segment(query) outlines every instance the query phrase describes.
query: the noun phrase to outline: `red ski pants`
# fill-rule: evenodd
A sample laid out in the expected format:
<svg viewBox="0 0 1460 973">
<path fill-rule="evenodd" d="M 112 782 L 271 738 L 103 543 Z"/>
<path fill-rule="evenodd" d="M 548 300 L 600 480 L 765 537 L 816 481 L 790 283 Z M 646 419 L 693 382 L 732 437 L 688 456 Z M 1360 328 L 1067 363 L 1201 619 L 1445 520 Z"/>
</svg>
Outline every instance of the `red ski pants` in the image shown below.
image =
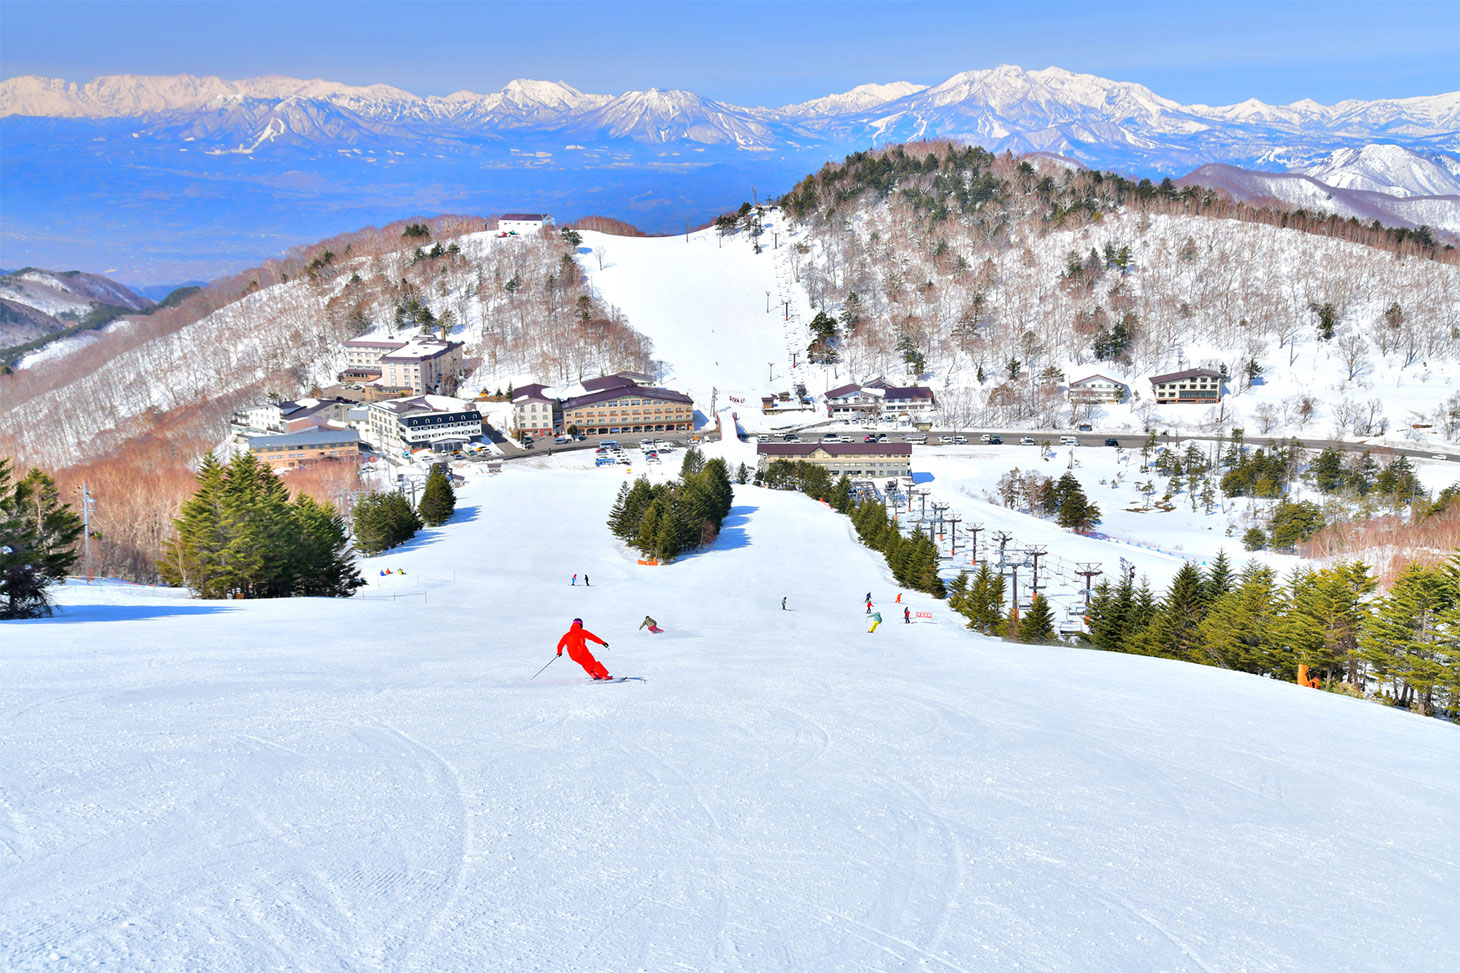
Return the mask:
<svg viewBox="0 0 1460 973">
<path fill-rule="evenodd" d="M 605 667 L 585 648 L 580 648 L 569 646 L 568 651 L 570 658 L 584 668 L 589 675 L 599 678 L 608 678 L 609 674 Z"/>
</svg>

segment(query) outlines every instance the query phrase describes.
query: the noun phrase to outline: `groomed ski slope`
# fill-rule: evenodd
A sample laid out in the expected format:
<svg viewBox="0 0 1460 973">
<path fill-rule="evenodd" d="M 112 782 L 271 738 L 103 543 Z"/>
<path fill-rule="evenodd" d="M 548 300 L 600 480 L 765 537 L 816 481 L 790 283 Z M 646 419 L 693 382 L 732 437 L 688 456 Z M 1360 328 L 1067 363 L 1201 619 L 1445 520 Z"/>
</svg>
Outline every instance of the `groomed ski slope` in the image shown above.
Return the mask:
<svg viewBox="0 0 1460 973">
<path fill-rule="evenodd" d="M 895 589 L 877 558 L 851 541 L 847 522 L 806 497 L 743 487 L 717 547 L 669 567 L 639 567 L 601 525 L 622 474 L 559 457 L 467 485 L 455 521 L 368 565 L 373 585 L 357 600 L 206 603 L 115 588 L 70 587 L 59 620 L 1 624 L 0 967 L 9 970 L 669 970 L 1443 970 L 1460 946 L 1460 733 L 1455 726 L 1250 676 L 1148 658 L 1002 644 L 967 635 L 925 597 L 904 598 L 938 620 L 908 627 L 893 618 Z M 599 653 L 611 672 L 648 681 L 595 686 L 565 657 L 531 680 L 575 614 L 613 646 Z M 859 601 L 869 588 L 888 622 L 870 636 Z M 667 630 L 660 637 L 634 631 L 647 612 Z"/>
</svg>

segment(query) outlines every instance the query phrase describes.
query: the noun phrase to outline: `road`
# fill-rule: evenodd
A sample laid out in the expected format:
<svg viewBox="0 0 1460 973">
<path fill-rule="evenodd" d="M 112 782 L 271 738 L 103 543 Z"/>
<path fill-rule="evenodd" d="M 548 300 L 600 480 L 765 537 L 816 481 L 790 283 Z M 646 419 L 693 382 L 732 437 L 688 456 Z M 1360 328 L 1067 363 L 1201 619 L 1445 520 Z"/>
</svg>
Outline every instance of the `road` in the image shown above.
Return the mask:
<svg viewBox="0 0 1460 973">
<path fill-rule="evenodd" d="M 933 429 L 926 433 L 929 446 L 946 445 L 938 442 L 940 436 L 965 436 L 969 445 L 978 445 L 982 435 L 997 435 L 1004 439 L 1004 445 L 1016 444 L 1025 436 L 1031 437 L 1038 443 L 1049 442 L 1052 447 L 1059 448 L 1060 436 L 1076 436 L 1081 446 L 1103 446 L 1108 438 L 1113 438 L 1125 449 L 1138 449 L 1146 443 L 1147 433 L 1111 432 L 1081 432 L 1074 430 L 1045 430 L 979 428 L 975 429 Z M 1385 455 L 1403 455 L 1412 459 L 1440 459 L 1460 462 L 1460 452 L 1451 446 L 1396 446 L 1388 444 L 1300 437 L 1297 441 L 1306 449 L 1317 451 L 1331 447 L 1348 451 L 1368 451 Z M 1183 433 L 1166 435 L 1158 433 L 1157 442 L 1163 444 L 1183 441 L 1230 443 L 1230 437 Z M 816 430 L 846 432 L 859 441 L 872 430 L 856 427 L 842 427 L 829 421 L 801 427 L 801 431 L 812 432 Z M 1291 441 L 1291 437 L 1245 435 L 1242 442 L 1251 446 L 1285 445 Z M 895 432 L 879 429 L 875 434 L 886 432 L 891 442 L 901 442 L 913 432 L 902 430 Z M 814 441 L 809 435 L 804 441 Z"/>
</svg>

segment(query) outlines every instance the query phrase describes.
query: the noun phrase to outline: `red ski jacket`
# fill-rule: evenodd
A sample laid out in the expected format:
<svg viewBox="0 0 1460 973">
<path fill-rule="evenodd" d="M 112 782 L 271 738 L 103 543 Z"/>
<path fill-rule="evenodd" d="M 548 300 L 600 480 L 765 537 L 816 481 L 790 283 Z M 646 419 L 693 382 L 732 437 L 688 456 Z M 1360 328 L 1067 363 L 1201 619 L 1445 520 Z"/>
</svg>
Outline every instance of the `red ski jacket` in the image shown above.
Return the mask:
<svg viewBox="0 0 1460 973">
<path fill-rule="evenodd" d="M 578 653 L 586 650 L 585 640 L 590 640 L 601 645 L 608 645 L 605 641 L 575 622 L 568 632 L 563 635 L 557 646 L 558 655 L 562 655 L 563 649 L 567 648 L 571 657 L 578 659 Z"/>
</svg>

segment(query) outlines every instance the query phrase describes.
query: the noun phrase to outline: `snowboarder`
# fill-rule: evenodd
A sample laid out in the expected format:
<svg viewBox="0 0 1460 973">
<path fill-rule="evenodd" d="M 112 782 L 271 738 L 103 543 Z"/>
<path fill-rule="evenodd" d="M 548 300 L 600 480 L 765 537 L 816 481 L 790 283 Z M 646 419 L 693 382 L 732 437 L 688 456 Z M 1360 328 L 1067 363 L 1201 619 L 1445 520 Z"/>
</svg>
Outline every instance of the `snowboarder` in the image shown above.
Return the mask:
<svg viewBox="0 0 1460 973">
<path fill-rule="evenodd" d="M 586 641 L 591 640 L 607 648 L 609 644 L 584 628 L 581 618 L 575 618 L 568 632 L 563 635 L 557 646 L 557 655 L 561 656 L 566 646 L 570 658 L 584 668 L 593 679 L 597 680 L 610 678 L 608 671 L 591 653 L 586 646 Z"/>
<path fill-rule="evenodd" d="M 781 606 L 782 611 L 788 610 L 786 606 L 787 604 L 787 597 L 783 595 Z"/>
<path fill-rule="evenodd" d="M 650 632 L 654 634 L 661 634 L 663 630 L 657 626 L 657 622 L 651 617 L 646 615 L 643 621 L 639 627 L 639 631 L 647 627 Z"/>
<path fill-rule="evenodd" d="M 910 624 L 910 610 L 905 607 L 904 610 L 904 618 L 905 624 Z"/>
<path fill-rule="evenodd" d="M 571 584 L 572 586 L 576 586 L 577 574 L 575 573 L 572 577 Z"/>
<path fill-rule="evenodd" d="M 871 614 L 872 624 L 868 631 L 869 634 L 873 633 L 882 621 L 882 618 L 880 612 Z"/>
<path fill-rule="evenodd" d="M 902 592 L 899 592 L 896 597 L 895 603 L 902 603 Z"/>
</svg>

